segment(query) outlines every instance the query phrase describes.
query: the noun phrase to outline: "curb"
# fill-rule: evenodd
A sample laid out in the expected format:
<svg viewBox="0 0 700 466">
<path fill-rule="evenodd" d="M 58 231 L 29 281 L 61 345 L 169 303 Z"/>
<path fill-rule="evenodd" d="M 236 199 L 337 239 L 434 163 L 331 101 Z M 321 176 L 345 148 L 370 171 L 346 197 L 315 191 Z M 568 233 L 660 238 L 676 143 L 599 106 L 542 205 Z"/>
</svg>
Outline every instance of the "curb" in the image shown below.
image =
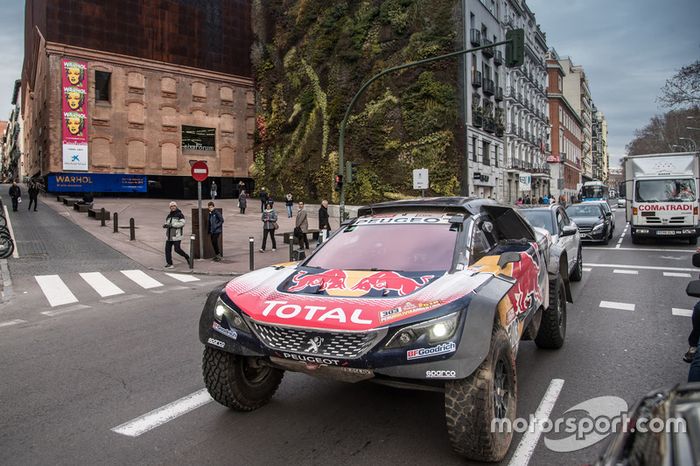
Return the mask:
<svg viewBox="0 0 700 466">
<path fill-rule="evenodd" d="M 237 277 L 243 275 L 244 273 L 233 272 L 229 273 L 219 273 L 203 271 L 196 271 L 192 269 L 189 269 L 185 271 L 181 271 L 170 269 L 166 270 L 161 267 L 145 267 L 149 270 L 162 272 L 166 271 L 170 271 L 173 273 L 181 273 L 193 275 L 211 276 L 230 277 Z"/>
<path fill-rule="evenodd" d="M 9 301 L 13 298 L 13 293 L 11 277 L 9 271 L 7 259 L 0 259 L 0 277 L 2 280 L 2 285 L 3 287 L 2 292 L 0 295 L 0 302 L 4 303 Z"/>
</svg>

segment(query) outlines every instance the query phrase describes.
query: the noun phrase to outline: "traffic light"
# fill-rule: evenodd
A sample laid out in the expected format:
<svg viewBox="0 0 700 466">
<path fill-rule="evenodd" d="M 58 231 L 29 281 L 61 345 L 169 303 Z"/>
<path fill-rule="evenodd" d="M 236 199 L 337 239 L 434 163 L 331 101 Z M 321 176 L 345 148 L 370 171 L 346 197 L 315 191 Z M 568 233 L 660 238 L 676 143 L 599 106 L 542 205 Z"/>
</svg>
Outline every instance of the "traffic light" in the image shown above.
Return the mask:
<svg viewBox="0 0 700 466">
<path fill-rule="evenodd" d="M 506 57 L 505 59 L 507 67 L 517 67 L 523 65 L 524 61 L 524 29 L 514 29 L 507 32 L 506 39 L 508 42 L 506 45 Z"/>
<path fill-rule="evenodd" d="M 339 192 L 342 190 L 343 182 L 343 175 L 341 174 L 336 174 L 335 177 L 335 191 Z"/>
<path fill-rule="evenodd" d="M 346 182 L 351 183 L 352 183 L 356 172 L 357 166 L 357 164 L 349 161 L 347 161 L 346 164 Z"/>
</svg>

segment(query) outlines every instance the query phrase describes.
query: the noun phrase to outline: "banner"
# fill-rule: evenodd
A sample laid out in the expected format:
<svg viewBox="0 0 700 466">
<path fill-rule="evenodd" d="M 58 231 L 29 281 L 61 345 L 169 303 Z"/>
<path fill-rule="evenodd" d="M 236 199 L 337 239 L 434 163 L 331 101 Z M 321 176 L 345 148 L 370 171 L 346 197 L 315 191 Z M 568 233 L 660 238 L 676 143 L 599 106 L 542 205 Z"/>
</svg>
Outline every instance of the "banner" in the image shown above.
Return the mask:
<svg viewBox="0 0 700 466">
<path fill-rule="evenodd" d="M 519 190 L 522 191 L 531 191 L 531 174 L 525 172 L 521 172 L 519 175 Z"/>
<path fill-rule="evenodd" d="M 83 174 L 69 173 L 57 173 L 48 176 L 48 192 L 91 192 L 95 193 L 114 192 L 147 192 L 147 178 L 145 175 L 127 174 L 97 174 L 87 173 Z"/>
<path fill-rule="evenodd" d="M 88 96 L 87 63 L 73 60 L 63 59 L 61 63 L 62 79 L 62 90 L 61 94 L 62 104 L 62 134 L 63 156 L 63 170 L 88 171 L 88 149 L 87 116 Z"/>
</svg>

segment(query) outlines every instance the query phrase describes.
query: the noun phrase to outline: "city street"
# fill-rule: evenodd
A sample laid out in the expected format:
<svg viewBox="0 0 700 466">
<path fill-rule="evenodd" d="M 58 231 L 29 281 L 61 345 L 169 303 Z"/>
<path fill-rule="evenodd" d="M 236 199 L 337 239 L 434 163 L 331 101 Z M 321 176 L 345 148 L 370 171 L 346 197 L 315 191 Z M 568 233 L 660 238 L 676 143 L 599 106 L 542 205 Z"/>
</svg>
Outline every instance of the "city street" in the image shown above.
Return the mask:
<svg viewBox="0 0 700 466">
<path fill-rule="evenodd" d="M 443 397 L 440 393 L 407 391 L 371 384 L 341 384 L 288 372 L 271 404 L 248 414 L 233 412 L 212 401 L 203 389 L 201 370 L 202 347 L 197 338 L 198 318 L 208 291 L 228 278 L 146 270 L 41 204 L 39 214 L 10 213 L 18 243 L 19 259 L 9 259 L 13 294 L 0 308 L 0 463 L 6 465 L 47 464 L 397 464 L 466 464 L 451 451 L 444 424 Z M 523 342 L 518 353 L 519 417 L 535 414 L 550 386 L 564 384 L 547 399 L 554 404 L 549 419 L 561 417 L 568 409 L 588 399 L 605 395 L 622 397 L 631 406 L 650 390 L 685 381 L 689 367 L 680 359 L 686 349 L 693 299 L 685 296 L 685 285 L 696 273 L 690 261 L 694 248 L 680 242 L 632 244 L 622 210 L 617 208 L 615 236 L 608 246 L 588 245 L 584 248 L 584 279 L 573 285 L 574 305 L 569 305 L 566 345 L 559 351 L 538 350 L 532 342 Z M 542 437 L 516 436 L 504 464 L 581 464 L 594 461 L 606 441 L 572 453 L 557 453 L 546 448 Z M 70 250 L 55 238 L 72 238 Z"/>
</svg>

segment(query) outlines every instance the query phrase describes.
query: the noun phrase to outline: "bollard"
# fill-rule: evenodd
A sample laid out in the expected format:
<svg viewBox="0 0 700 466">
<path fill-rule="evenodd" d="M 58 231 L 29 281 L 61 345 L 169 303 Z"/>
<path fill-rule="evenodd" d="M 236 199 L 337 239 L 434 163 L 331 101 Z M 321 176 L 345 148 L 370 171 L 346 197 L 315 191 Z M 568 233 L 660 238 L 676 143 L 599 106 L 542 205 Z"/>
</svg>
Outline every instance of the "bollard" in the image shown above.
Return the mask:
<svg viewBox="0 0 700 466">
<path fill-rule="evenodd" d="M 249 269 L 250 271 L 254 270 L 254 239 L 251 235 L 251 237 L 249 237 Z"/>
<path fill-rule="evenodd" d="M 118 214 L 116 211 L 113 215 L 113 231 L 114 233 L 118 233 Z"/>
<path fill-rule="evenodd" d="M 293 257 L 293 250 L 294 240 L 294 236 L 290 235 L 289 240 L 289 260 L 290 262 L 294 260 Z"/>
<path fill-rule="evenodd" d="M 104 227 L 106 218 L 105 220 L 106 213 L 105 208 L 101 208 L 100 212 L 101 218 L 101 227 Z"/>
<path fill-rule="evenodd" d="M 193 233 L 190 237 L 190 255 L 189 253 L 190 259 L 189 265 L 191 272 L 194 268 L 194 245 L 196 237 Z"/>
<path fill-rule="evenodd" d="M 130 241 L 134 241 L 136 239 L 135 236 L 135 223 L 134 218 L 130 218 L 129 222 L 130 236 Z"/>
</svg>

